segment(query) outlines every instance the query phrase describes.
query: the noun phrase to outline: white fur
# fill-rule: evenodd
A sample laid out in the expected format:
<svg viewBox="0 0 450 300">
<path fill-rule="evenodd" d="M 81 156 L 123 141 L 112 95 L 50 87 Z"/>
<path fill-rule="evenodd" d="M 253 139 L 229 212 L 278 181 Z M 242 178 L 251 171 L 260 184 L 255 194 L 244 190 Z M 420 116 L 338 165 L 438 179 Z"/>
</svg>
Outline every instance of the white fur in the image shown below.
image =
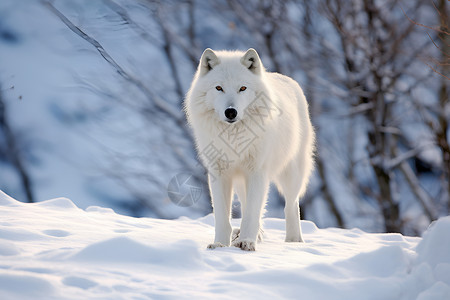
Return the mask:
<svg viewBox="0 0 450 300">
<path fill-rule="evenodd" d="M 302 90 L 294 80 L 281 74 L 266 72 L 256 51 L 251 48 L 246 52 L 213 51 L 207 48 L 201 57 L 199 66 L 185 101 L 185 109 L 188 121 L 193 129 L 200 158 L 208 171 L 209 184 L 215 215 L 215 240 L 208 248 L 230 246 L 232 233 L 230 218 L 232 198 L 235 192 L 241 202 L 242 212 L 242 221 L 238 237 L 233 241 L 233 245 L 245 250 L 255 250 L 255 246 L 261 226 L 261 221 L 270 182 L 274 182 L 285 198 L 286 242 L 303 242 L 300 225 L 299 206 L 299 197 L 303 196 L 314 164 L 313 159 L 315 134 L 309 118 L 308 105 Z M 224 112 L 228 107 L 234 107 L 238 112 L 235 123 L 227 123 Z M 221 86 L 224 91 L 218 91 L 215 86 Z M 242 86 L 246 87 L 245 91 L 239 91 Z"/>
</svg>

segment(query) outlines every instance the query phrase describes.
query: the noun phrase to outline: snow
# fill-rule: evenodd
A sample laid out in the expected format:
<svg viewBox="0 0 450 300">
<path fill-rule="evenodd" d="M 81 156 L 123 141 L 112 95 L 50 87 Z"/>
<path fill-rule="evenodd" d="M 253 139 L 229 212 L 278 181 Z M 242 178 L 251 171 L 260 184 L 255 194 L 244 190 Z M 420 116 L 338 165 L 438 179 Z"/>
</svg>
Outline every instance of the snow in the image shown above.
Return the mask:
<svg viewBox="0 0 450 300">
<path fill-rule="evenodd" d="M 85 210 L 79 209 L 69 199 L 59 198 L 32 204 L 19 202 L 0 191 L 0 299 L 123 299 L 232 299 L 236 298 L 283 299 L 353 299 L 409 299 L 433 300 L 450 299 L 450 217 L 442 218 L 431 225 L 422 238 L 403 236 L 399 234 L 370 234 L 357 229 L 318 229 L 313 222 L 301 221 L 306 242 L 302 244 L 284 243 L 284 219 L 268 218 L 264 220 L 265 240 L 257 246 L 257 252 L 246 252 L 236 248 L 206 249 L 206 245 L 213 240 L 213 215 L 194 220 L 185 217 L 177 220 L 166 220 L 146 218 L 134 218 L 117 214 L 109 208 L 91 207 Z M 238 226 L 239 220 L 233 220 L 234 226 Z"/>
</svg>

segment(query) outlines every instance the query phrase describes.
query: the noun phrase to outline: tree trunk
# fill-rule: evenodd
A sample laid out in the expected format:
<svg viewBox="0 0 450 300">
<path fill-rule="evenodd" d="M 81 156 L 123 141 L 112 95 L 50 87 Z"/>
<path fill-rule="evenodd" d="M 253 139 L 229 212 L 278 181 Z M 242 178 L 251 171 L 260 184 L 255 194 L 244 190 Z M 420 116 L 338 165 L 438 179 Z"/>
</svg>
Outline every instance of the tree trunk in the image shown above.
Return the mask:
<svg viewBox="0 0 450 300">
<path fill-rule="evenodd" d="M 25 193 L 28 202 L 30 203 L 34 202 L 34 198 L 32 186 L 31 179 L 25 166 L 19 150 L 16 138 L 10 126 L 7 116 L 6 108 L 6 104 L 0 92 L 0 131 L 3 131 L 5 138 L 5 152 L 6 158 L 16 170 L 19 176 L 21 182 L 22 188 Z"/>
</svg>

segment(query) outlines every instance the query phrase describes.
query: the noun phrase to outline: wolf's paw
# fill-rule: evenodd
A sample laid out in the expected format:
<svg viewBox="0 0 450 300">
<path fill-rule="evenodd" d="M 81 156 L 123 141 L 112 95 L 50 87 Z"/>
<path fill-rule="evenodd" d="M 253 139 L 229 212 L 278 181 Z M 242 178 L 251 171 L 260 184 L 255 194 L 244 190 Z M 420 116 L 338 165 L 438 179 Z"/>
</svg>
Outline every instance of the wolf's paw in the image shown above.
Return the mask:
<svg viewBox="0 0 450 300">
<path fill-rule="evenodd" d="M 296 242 L 303 243 L 304 241 L 301 236 L 286 236 L 285 241 L 286 242 L 290 242 L 294 243 Z"/>
<path fill-rule="evenodd" d="M 234 242 L 233 241 L 233 246 L 237 247 L 245 251 L 255 251 L 256 249 L 256 245 L 255 241 L 247 240 L 238 240 Z"/>
<path fill-rule="evenodd" d="M 231 240 L 232 242 L 237 241 L 240 235 L 240 228 L 234 228 L 232 232 L 232 236 Z M 261 229 L 260 228 L 257 238 L 258 243 L 263 241 L 263 237 L 264 231 Z"/>
<path fill-rule="evenodd" d="M 295 238 L 287 238 L 286 237 L 285 242 L 294 243 L 304 243 L 304 241 L 300 238 L 301 239 Z"/>
<path fill-rule="evenodd" d="M 223 247 L 225 247 L 227 246 L 219 242 L 214 242 L 216 243 L 209 244 L 207 247 L 207 249 L 212 249 L 210 250 Z"/>
</svg>

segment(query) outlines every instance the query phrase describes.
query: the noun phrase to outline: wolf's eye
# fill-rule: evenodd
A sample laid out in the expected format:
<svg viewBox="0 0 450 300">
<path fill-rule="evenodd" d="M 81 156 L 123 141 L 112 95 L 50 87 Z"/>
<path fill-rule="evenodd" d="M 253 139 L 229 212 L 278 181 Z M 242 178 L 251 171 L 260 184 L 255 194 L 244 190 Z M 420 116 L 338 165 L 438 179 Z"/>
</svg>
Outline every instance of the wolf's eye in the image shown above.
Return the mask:
<svg viewBox="0 0 450 300">
<path fill-rule="evenodd" d="M 221 86 L 217 86 L 215 87 L 217 91 L 223 91 L 223 88 Z"/>
<path fill-rule="evenodd" d="M 239 90 L 241 92 L 246 90 L 248 88 L 246 86 L 242 86 Z"/>
</svg>

